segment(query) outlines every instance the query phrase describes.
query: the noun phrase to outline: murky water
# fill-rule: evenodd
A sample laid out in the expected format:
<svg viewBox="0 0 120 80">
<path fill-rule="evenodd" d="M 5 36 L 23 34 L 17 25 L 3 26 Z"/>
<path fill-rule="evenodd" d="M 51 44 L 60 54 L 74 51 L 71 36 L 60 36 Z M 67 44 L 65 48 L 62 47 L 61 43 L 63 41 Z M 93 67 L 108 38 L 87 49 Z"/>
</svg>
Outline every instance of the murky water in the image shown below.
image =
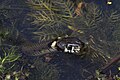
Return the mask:
<svg viewBox="0 0 120 80">
<path fill-rule="evenodd" d="M 120 48 L 119 40 L 120 42 L 119 36 L 119 32 L 120 32 L 119 28 L 120 26 L 119 22 L 120 22 L 119 10 L 117 4 L 115 7 L 116 0 L 112 3 L 115 5 L 110 5 L 106 6 L 105 3 L 101 3 L 104 1 L 98 2 L 94 2 L 98 5 L 101 5 L 105 7 L 99 9 L 103 11 L 107 9 L 109 9 L 105 12 L 109 14 L 102 13 L 99 15 L 103 15 L 105 16 L 98 19 L 101 19 L 100 22 L 97 22 L 97 19 L 94 25 L 91 21 L 90 23 L 89 21 L 89 16 L 92 21 L 92 17 L 89 15 L 86 16 L 88 19 L 85 19 L 85 17 L 80 18 L 76 19 L 75 24 L 76 22 L 76 27 L 85 32 L 84 34 L 79 34 L 75 32 L 70 30 L 66 30 L 66 28 L 63 28 L 65 26 L 61 26 L 61 28 L 57 29 L 58 30 L 62 29 L 61 32 L 58 31 L 62 38 L 65 33 L 71 34 L 69 33 L 73 32 L 72 37 L 74 34 L 74 37 L 79 37 L 83 42 L 87 42 L 89 43 L 90 51 L 90 53 L 88 48 L 86 54 L 84 57 L 73 54 L 69 54 L 61 52 L 49 52 L 48 50 L 48 53 L 39 55 L 38 51 L 40 51 L 44 49 L 48 49 L 49 47 L 45 41 L 41 42 L 39 38 L 36 38 L 36 35 L 33 34 L 33 32 L 43 32 L 38 30 L 40 27 L 40 25 L 30 24 L 33 22 L 34 18 L 28 17 L 28 14 L 32 12 L 28 5 L 23 0 L 19 2 L 20 1 L 16 2 L 15 0 L 6 0 L 0 2 L 1 6 L 0 7 L 0 18 L 3 23 L 3 26 L 9 26 L 6 28 L 10 29 L 7 31 L 12 31 L 13 29 L 13 33 L 9 36 L 12 36 L 6 40 L 5 41 L 5 45 L 3 46 L 11 46 L 16 45 L 18 49 L 18 51 L 22 56 L 21 60 L 17 63 L 20 67 L 22 66 L 23 71 L 28 71 L 29 75 L 29 76 L 25 78 L 21 78 L 20 80 L 89 80 L 88 76 L 89 78 L 92 75 L 96 76 L 95 75 L 96 70 L 98 70 L 102 68 L 108 60 L 120 54 L 118 53 L 120 50 L 119 46 Z M 106 70 L 105 73 L 109 75 L 111 72 L 113 76 L 115 74 L 118 72 L 118 67 L 120 67 L 120 65 L 119 60 L 116 64 Z M 56 30 L 56 29 L 52 28 L 54 29 L 48 30 L 48 32 L 52 32 L 52 30 Z M 114 12 L 117 8 L 119 12 Z M 49 40 L 48 42 L 54 39 L 50 39 L 48 35 Z M 1 39 L 1 43 L 3 41 L 4 43 L 4 39 Z M 85 23 L 89 25 L 91 26 L 86 26 Z M 79 20 L 81 19 L 85 20 L 83 21 Z M 0 31 L 3 31 L 3 27 L 1 28 L 2 30 Z M 54 38 L 57 35 L 53 35 Z M 66 31 L 62 33 L 65 29 Z M 105 14 L 106 15 L 108 16 L 106 18 Z M 7 6 L 5 5 L 9 5 L 9 7 Z M 82 22 L 87 21 L 84 23 Z M 40 35 L 43 36 L 44 34 Z M 87 14 L 87 13 L 88 12 L 84 13 Z M 120 75 L 120 73 L 117 74 Z"/>
</svg>

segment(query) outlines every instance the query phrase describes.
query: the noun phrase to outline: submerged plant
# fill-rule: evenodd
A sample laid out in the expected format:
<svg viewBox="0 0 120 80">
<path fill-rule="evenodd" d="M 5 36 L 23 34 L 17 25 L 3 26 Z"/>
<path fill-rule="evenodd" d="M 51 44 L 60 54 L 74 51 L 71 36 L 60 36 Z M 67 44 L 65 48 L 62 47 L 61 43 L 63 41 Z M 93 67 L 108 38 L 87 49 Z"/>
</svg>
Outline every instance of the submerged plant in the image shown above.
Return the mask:
<svg viewBox="0 0 120 80">
<path fill-rule="evenodd" d="M 0 59 L 0 79 L 5 80 L 12 80 L 10 79 L 15 80 L 24 79 L 25 80 L 26 76 L 27 78 L 29 74 L 27 70 L 26 71 L 25 73 L 23 70 L 23 64 L 22 66 L 19 64 L 18 63 L 20 59 L 21 55 L 19 54 L 18 53 L 15 47 L 11 47 L 10 49 L 7 48 L 6 50 L 5 47 L 3 48 L 2 49 L 0 56 L 1 56 Z"/>
<path fill-rule="evenodd" d="M 113 42 L 115 37 L 117 41 L 118 39 L 119 41 L 119 30 L 116 29 L 119 29 L 119 19 L 120 19 L 118 14 L 116 14 L 116 10 L 114 13 L 114 11 L 109 13 L 101 10 L 98 5 L 97 5 L 94 3 L 87 3 L 87 6 L 86 6 L 82 16 L 76 16 L 75 12 L 75 8 L 73 3 L 69 0 L 55 0 L 57 1 L 51 0 L 29 0 L 28 3 L 32 10 L 32 12 L 28 15 L 31 16 L 34 21 L 31 23 L 33 23 L 38 27 L 34 28 L 33 26 L 34 30 L 33 34 L 35 34 L 34 37 L 35 39 L 37 36 L 37 40 L 41 41 L 54 39 L 60 36 L 61 37 L 62 35 L 62 37 L 66 35 L 71 36 L 81 37 L 81 33 L 84 33 L 83 36 L 84 37 L 88 39 L 90 35 L 94 36 L 92 40 L 91 39 L 92 44 L 90 43 L 89 42 L 87 48 L 83 50 L 83 55 L 87 55 L 86 59 L 88 57 L 90 57 L 92 61 L 93 62 L 97 62 L 97 60 L 101 61 L 101 63 L 105 63 L 111 58 L 115 55 L 118 55 L 116 54 L 111 54 L 116 51 L 116 52 L 119 51 L 118 43 L 114 42 L 112 44 L 112 40 Z M 118 31 L 114 32 L 112 32 L 116 30 Z"/>
<path fill-rule="evenodd" d="M 35 0 L 37 1 L 32 0 L 30 1 L 28 1 L 28 3 L 32 10 L 36 10 L 35 11 L 30 13 L 29 16 L 33 17 L 34 21 L 31 23 L 33 23 L 39 26 L 36 31 L 33 32 L 35 35 L 36 36 L 41 40 L 41 38 L 50 39 L 53 38 L 55 39 L 56 37 L 61 36 L 70 35 L 69 30 L 70 32 L 75 31 L 75 32 L 79 30 L 74 28 L 76 28 L 76 27 L 74 23 L 75 15 L 75 11 L 74 13 L 75 8 L 74 3 L 72 1 L 68 0 L 67 1 L 61 0 L 53 1 L 55 0 Z M 59 5 L 61 6 L 58 6 Z"/>
<path fill-rule="evenodd" d="M 2 49 L 0 60 L 0 75 L 1 73 L 0 77 L 1 79 L 5 79 L 6 78 L 4 77 L 9 75 L 10 77 L 11 75 L 11 71 L 14 66 L 15 68 L 16 63 L 15 65 L 15 61 L 17 61 L 20 57 L 20 55 L 16 54 L 16 51 L 14 47 L 13 47 L 9 49 Z M 9 78 L 8 80 L 10 80 Z M 6 74 L 7 74 L 7 75 L 6 75 Z"/>
<path fill-rule="evenodd" d="M 51 0 L 29 0 L 28 3 L 32 10 L 35 10 L 29 14 L 33 19 L 35 21 L 31 22 L 39 26 L 36 30 L 34 30 L 33 34 L 35 34 L 34 37 L 36 36 L 39 41 L 45 40 L 49 40 L 54 39 L 60 36 L 60 37 L 68 35 L 69 36 L 75 36 L 79 38 L 81 34 L 86 33 L 83 36 L 89 37 L 92 33 L 92 35 L 97 33 L 96 29 L 97 31 L 100 28 L 99 23 L 100 25 L 103 20 L 103 16 L 102 12 L 96 4 L 92 3 L 90 3 L 86 4 L 85 9 L 82 16 L 77 16 L 75 13 L 75 8 L 74 3 L 69 0 L 61 0 L 57 1 Z M 105 56 L 106 56 L 102 50 L 98 47 L 96 45 L 98 44 L 96 43 L 92 44 L 91 46 L 91 44 L 89 45 L 84 55 L 86 54 L 91 56 L 91 59 L 102 57 L 106 62 Z M 61 6 L 58 6 L 59 5 Z M 78 34 L 80 35 L 77 35 Z M 84 53 L 84 50 L 83 51 Z"/>
</svg>

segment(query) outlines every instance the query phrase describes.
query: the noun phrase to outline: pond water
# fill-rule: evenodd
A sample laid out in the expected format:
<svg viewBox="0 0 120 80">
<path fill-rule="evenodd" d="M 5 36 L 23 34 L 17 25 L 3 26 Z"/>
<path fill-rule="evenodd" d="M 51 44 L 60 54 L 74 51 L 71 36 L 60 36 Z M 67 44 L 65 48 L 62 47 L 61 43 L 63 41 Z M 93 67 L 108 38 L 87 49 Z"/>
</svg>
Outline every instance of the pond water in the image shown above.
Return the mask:
<svg viewBox="0 0 120 80">
<path fill-rule="evenodd" d="M 93 1 L 95 0 L 84 0 L 86 3 L 86 9 L 82 11 L 82 16 L 73 17 L 75 16 L 69 16 L 68 12 L 72 11 L 72 8 L 68 9 L 64 7 L 64 4 L 72 6 L 71 3 L 66 3 L 67 0 L 61 0 L 61 4 L 59 1 L 51 2 L 52 6 L 49 6 L 49 1 L 45 0 L 46 2 L 42 0 L 26 0 L 27 1 L 21 0 L 1 0 L 0 5 L 1 3 L 0 10 L 0 43 L 1 47 L 0 52 L 1 60 L 0 65 L 4 66 L 1 68 L 0 66 L 0 78 L 1 80 L 5 80 L 8 73 L 11 77 L 12 78 L 7 80 L 99 80 L 98 77 L 97 70 L 100 70 L 108 63 L 113 59 L 120 55 L 120 41 L 120 35 L 119 37 L 120 31 L 120 13 L 119 15 L 120 8 L 118 4 L 120 1 L 115 0 L 112 5 L 106 5 L 104 1 L 104 0 L 99 1 L 99 0 Z M 60 51 L 49 51 L 50 46 L 49 44 L 57 38 L 60 37 L 64 38 L 66 36 L 79 38 L 85 45 L 85 49 L 79 53 L 83 55 L 79 55 L 67 53 Z M 106 78 L 103 76 L 109 76 L 111 77 L 120 76 L 120 70 L 118 70 L 118 67 L 120 67 L 120 59 L 119 57 L 118 60 L 111 66 L 103 70 L 102 78 Z M 4 57 L 10 53 L 8 52 L 5 56 L 5 51 L 10 51 L 6 49 L 11 49 L 11 46 L 14 46 L 16 51 L 20 56 L 20 58 L 14 62 L 14 55 L 13 57 L 12 55 L 13 60 L 9 58 L 8 62 L 4 63 L 4 59 L 7 61 Z M 43 8 L 44 4 L 41 7 L 42 3 L 42 2 L 46 4 L 50 7 L 45 7 L 46 9 Z M 11 66 L 11 64 L 14 64 L 15 63 L 14 67 L 11 67 L 7 73 L 7 68 Z M 53 7 L 57 5 L 58 4 L 63 7 L 58 8 L 59 6 L 57 8 Z M 44 53 L 44 49 L 48 51 L 47 53 Z M 56 14 L 51 12 L 52 10 L 57 13 Z M 50 12 L 45 12 L 50 9 L 51 9 Z M 42 1 L 41 4 L 37 2 Z M 46 20 L 46 22 L 41 23 L 43 22 L 42 21 Z M 13 62 L 11 63 L 9 60 L 12 60 Z M 49 20 L 52 21 L 49 24 Z M 62 10 L 64 11 L 58 11 L 60 10 L 58 9 Z M 67 11 L 64 13 L 65 9 Z M 53 23 L 52 20 L 53 20 L 55 21 Z M 33 5 L 31 2 L 33 1 Z M 112 79 L 108 79 L 106 80 L 110 80 Z M 16 74 L 13 73 L 16 72 Z M 98 76 L 101 77 L 101 75 Z M 55 16 L 58 15 L 57 17 Z M 68 41 L 71 42 L 73 41 Z M 43 55 L 42 53 L 43 50 Z"/>
</svg>

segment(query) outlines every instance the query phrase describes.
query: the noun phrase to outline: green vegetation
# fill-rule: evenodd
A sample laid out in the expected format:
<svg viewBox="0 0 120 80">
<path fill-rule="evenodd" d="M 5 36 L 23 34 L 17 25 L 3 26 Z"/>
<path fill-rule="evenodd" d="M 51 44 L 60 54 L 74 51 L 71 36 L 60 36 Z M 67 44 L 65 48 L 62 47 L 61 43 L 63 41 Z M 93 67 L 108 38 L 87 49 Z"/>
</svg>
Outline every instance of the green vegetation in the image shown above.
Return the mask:
<svg viewBox="0 0 120 80">
<path fill-rule="evenodd" d="M 88 39 L 88 46 L 85 53 L 84 51 L 83 54 L 90 57 L 93 62 L 97 62 L 97 60 L 99 64 L 101 60 L 104 65 L 108 60 L 117 55 L 118 54 L 114 54 L 119 51 L 118 46 L 119 48 L 119 29 L 120 25 L 119 24 L 120 20 L 119 13 L 117 10 L 111 10 L 109 11 L 100 9 L 100 6 L 94 3 L 86 3 L 85 9 L 84 7 L 82 11 L 82 16 L 77 16 L 75 13 L 75 7 L 73 2 L 69 0 L 61 0 L 57 1 L 51 0 L 31 0 L 29 3 L 29 5 L 33 11 L 33 12 L 29 14 L 34 20 L 32 23 L 38 26 L 36 30 L 32 33 L 36 35 L 32 37 L 38 38 L 36 40 L 40 39 L 39 40 L 39 41 L 44 40 L 48 40 L 60 36 L 67 36 L 65 35 L 72 36 L 76 36 L 81 38 L 81 36 L 87 37 L 85 38 Z M 58 32 L 64 33 L 63 35 Z M 73 33 L 68 33 L 71 31 Z M 33 29 L 35 29 L 34 26 Z M 63 32 L 65 31 L 66 33 Z M 91 37 L 92 35 L 92 39 Z M 61 31 L 62 29 L 62 32 Z"/>
<path fill-rule="evenodd" d="M 12 70 L 15 66 L 16 64 L 16 60 L 17 62 L 20 57 L 20 55 L 16 54 L 16 51 L 14 47 L 13 47 L 9 49 L 2 49 L 0 60 L 0 79 L 8 80 L 12 79 L 11 78 L 14 74 L 13 75 L 14 71 Z M 17 77 L 16 76 L 16 78 L 17 78 Z"/>
<path fill-rule="evenodd" d="M 92 76 L 93 71 L 96 74 L 94 75 L 98 80 L 106 77 L 106 75 L 100 74 L 97 70 L 102 68 L 108 61 L 119 54 L 120 48 L 119 50 L 120 44 L 120 14 L 119 3 L 120 1 L 115 0 L 114 5 L 116 6 L 115 7 L 109 10 L 111 6 L 106 6 L 108 10 L 102 9 L 101 8 L 102 6 L 97 4 L 94 2 L 85 2 L 85 6 L 78 11 L 81 12 L 81 15 L 77 15 L 75 11 L 77 6 L 80 2 L 85 0 L 76 0 L 76 2 L 75 3 L 74 0 L 22 0 L 3 0 L 0 4 L 0 58 L 0 79 L 5 80 L 20 80 L 18 79 L 27 80 L 38 80 L 36 79 L 43 80 L 59 80 L 60 73 L 59 75 L 60 70 L 54 65 L 48 62 L 44 62 L 43 60 L 44 56 L 28 56 L 29 54 L 28 55 L 22 54 L 21 47 L 25 43 L 21 40 L 25 40 L 26 41 L 28 45 L 30 41 L 27 41 L 26 37 L 23 38 L 24 35 L 20 35 L 25 33 L 25 34 L 29 35 L 30 34 L 32 36 L 26 36 L 38 42 L 54 39 L 60 36 L 61 37 L 69 36 L 76 37 L 80 38 L 84 43 L 84 37 L 87 42 L 85 43 L 88 43 L 82 51 L 81 54 L 83 55 L 78 58 L 82 58 L 84 60 L 90 60 L 90 67 L 91 68 L 87 69 L 87 65 L 80 68 L 82 72 L 80 73 L 85 73 L 84 72 L 88 73 Z M 120 79 L 118 75 L 116 74 L 117 75 L 113 75 L 116 79 Z M 29 47 L 33 48 L 38 47 L 35 45 Z M 82 74 L 81 74 L 82 76 L 87 77 L 89 77 L 83 74 Z M 119 60 L 116 64 L 120 64 Z M 34 52 L 35 48 L 34 50 L 29 52 Z M 35 54 L 36 53 L 31 53 L 31 54 Z M 66 53 L 65 56 L 67 55 L 68 58 L 68 56 Z"/>
</svg>

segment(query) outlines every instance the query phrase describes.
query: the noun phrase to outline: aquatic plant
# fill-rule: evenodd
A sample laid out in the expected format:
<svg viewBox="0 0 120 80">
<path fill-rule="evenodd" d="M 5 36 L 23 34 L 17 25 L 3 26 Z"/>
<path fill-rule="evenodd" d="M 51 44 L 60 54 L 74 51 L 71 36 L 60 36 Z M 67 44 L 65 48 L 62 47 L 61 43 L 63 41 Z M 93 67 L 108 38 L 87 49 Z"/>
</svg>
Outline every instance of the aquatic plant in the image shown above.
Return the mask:
<svg viewBox="0 0 120 80">
<path fill-rule="evenodd" d="M 75 12 L 75 8 L 73 3 L 70 2 L 72 1 L 66 0 L 67 1 L 61 0 L 57 1 L 51 0 L 29 0 L 28 3 L 31 8 L 32 12 L 28 15 L 31 16 L 32 20 L 34 20 L 32 23 L 36 25 L 36 28 L 34 25 L 33 29 L 34 28 L 33 34 L 36 34 L 34 35 L 37 41 L 39 38 L 39 41 L 44 40 L 50 40 L 55 38 L 59 36 L 66 36 L 64 35 L 72 36 L 76 36 L 76 32 L 78 34 L 77 37 L 82 37 L 80 36 L 81 32 L 85 34 L 83 36 L 88 39 L 92 34 L 93 38 L 92 41 L 94 42 L 91 44 L 89 43 L 85 55 L 87 52 L 87 54 L 91 59 L 94 62 L 92 63 L 97 62 L 97 60 L 101 61 L 102 63 L 106 63 L 108 59 L 112 58 L 113 56 L 118 54 L 113 54 L 113 52 L 118 51 L 119 51 L 117 44 L 115 45 L 114 41 L 113 43 L 111 42 L 115 40 L 113 38 L 115 37 L 118 39 L 119 35 L 119 29 L 118 32 L 115 32 L 114 37 L 113 35 L 113 31 L 115 31 L 117 25 L 119 28 L 119 15 L 114 12 L 115 11 L 111 12 L 103 11 L 99 9 L 99 6 L 93 3 L 88 3 L 84 12 L 82 16 L 76 16 L 74 10 Z M 117 36 L 115 36 L 115 34 L 118 33 Z M 72 33 L 68 32 L 71 31 Z M 64 34 L 61 34 L 62 33 Z"/>
<path fill-rule="evenodd" d="M 36 34 L 32 37 L 35 38 L 36 38 L 37 41 L 39 38 L 39 42 L 47 40 L 49 40 L 57 38 L 59 36 L 64 37 L 65 35 L 72 36 L 81 37 L 81 32 L 85 34 L 83 36 L 86 38 L 91 35 L 94 36 L 93 39 L 93 43 L 91 44 L 89 43 L 85 54 L 87 54 L 87 59 L 89 56 L 93 63 L 102 62 L 101 64 L 102 66 L 103 64 L 102 63 L 106 63 L 109 59 L 118 54 L 115 54 L 113 53 L 119 51 L 119 13 L 115 12 L 117 11 L 105 12 L 101 11 L 98 6 L 93 3 L 88 4 L 84 13 L 83 11 L 83 16 L 79 16 L 79 17 L 74 14 L 74 10 L 75 8 L 73 3 L 70 2 L 72 1 L 56 0 L 58 1 L 50 0 L 28 0 L 33 2 L 29 5 L 33 8 L 32 9 L 33 14 L 30 14 L 34 20 L 34 22 L 32 23 L 36 24 L 33 28 L 33 34 Z M 49 64 L 50 63 L 45 63 L 38 60 L 39 61 L 35 63 L 35 68 L 30 70 L 33 71 L 29 74 L 31 75 L 29 79 L 38 79 L 49 80 L 51 77 L 51 80 L 57 79 L 58 77 L 58 73 L 54 66 Z M 34 43 L 32 47 L 32 45 L 28 45 L 29 49 L 31 49 L 29 52 L 34 55 L 34 50 L 36 50 L 36 48 L 41 48 L 37 44 L 37 47 Z M 105 78 L 106 74 L 105 76 L 104 74 L 102 78 Z M 101 74 L 97 79 L 100 79 Z M 94 69 L 94 70 L 98 68 L 98 67 Z M 18 77 L 20 76 L 19 74 Z M 77 31 L 77 35 L 76 33 Z"/>
<path fill-rule="evenodd" d="M 11 47 L 10 49 L 6 49 L 2 48 L 2 51 L 0 55 L 0 78 L 3 79 L 8 78 L 8 76 L 10 76 L 9 79 L 7 79 L 8 80 L 10 80 L 11 74 L 12 76 L 12 70 L 14 66 L 15 68 L 16 63 L 14 62 L 18 61 L 18 60 L 20 57 L 20 55 L 16 54 L 16 52 L 15 47 Z"/>
<path fill-rule="evenodd" d="M 80 16 L 79 19 L 81 19 L 76 21 L 79 21 L 78 25 L 82 25 L 78 27 L 85 29 L 93 29 L 98 28 L 98 24 L 100 24 L 103 19 L 101 18 L 103 18 L 102 14 L 102 10 L 99 9 L 99 6 L 92 2 L 93 3 L 88 3 L 86 7 L 84 8 L 86 9 L 83 14 L 82 19 Z M 76 24 L 77 24 L 77 23 L 76 22 Z"/>
<path fill-rule="evenodd" d="M 110 17 L 109 20 L 111 20 L 111 21 L 115 27 L 114 28 L 113 36 L 116 41 L 120 41 L 120 35 L 119 37 L 120 32 L 119 34 L 120 30 L 120 23 L 119 25 L 120 20 L 120 16 L 118 12 L 117 11 L 113 11 L 115 12 L 112 12 Z"/>
<path fill-rule="evenodd" d="M 29 4 L 33 10 L 37 11 L 37 12 L 33 14 L 29 14 L 34 17 L 35 17 L 35 21 L 32 23 L 39 24 L 42 26 L 44 27 L 45 26 L 51 26 L 55 24 L 63 24 L 67 22 L 67 23 L 71 21 L 69 19 L 73 18 L 74 8 L 74 4 L 69 0 L 66 1 L 62 0 L 56 1 L 52 0 L 54 1 L 46 0 L 35 0 L 37 1 L 32 0 L 28 2 L 30 3 Z M 57 6 L 57 5 L 61 5 L 62 6 Z M 43 25 L 40 24 L 45 24 Z"/>
<path fill-rule="evenodd" d="M 104 15 L 105 19 L 104 17 L 103 20 L 100 26 L 96 31 L 96 35 L 98 32 L 99 34 L 98 33 L 99 39 L 98 38 L 99 42 L 98 45 L 100 42 L 100 45 L 102 49 L 102 50 L 106 51 L 103 53 L 108 54 L 108 52 L 111 56 L 112 58 L 113 54 L 114 53 L 116 53 L 114 51 L 118 52 L 119 51 L 118 46 L 119 48 L 119 41 L 117 41 L 117 37 L 118 35 L 116 33 L 118 29 L 119 31 L 119 23 L 120 19 L 119 21 L 120 17 L 119 19 L 119 13 L 116 11 L 110 11 L 108 15 L 108 12 L 105 12 Z M 105 46 L 102 46 L 103 44 Z M 105 26 L 102 26 L 103 25 Z M 118 33 L 119 35 L 119 32 Z"/>
<path fill-rule="evenodd" d="M 28 66 L 28 61 L 26 64 L 26 62 L 27 60 L 21 55 L 19 50 L 16 48 L 18 47 L 12 46 L 13 47 L 9 46 L 2 46 L 1 50 L 0 51 L 1 51 L 0 58 L 0 79 L 3 80 L 20 80 L 18 79 L 26 80 L 27 76 L 28 77 L 30 73 L 29 69 L 30 71 L 30 68 Z M 24 61 L 25 59 L 26 61 Z"/>
<path fill-rule="evenodd" d="M 22 18 L 20 14 L 22 13 L 24 9 L 20 7 L 25 7 L 22 5 L 23 6 L 19 5 L 19 6 L 14 5 L 10 5 L 10 4 L 15 2 L 16 5 L 16 1 L 12 0 L 13 1 L 9 0 L 3 0 L 0 4 L 1 4 L 0 7 L 0 20 L 1 20 L 3 24 L 0 26 L 1 30 L 0 28 L 1 34 L 0 32 L 1 42 L 2 43 L 1 47 L 4 47 L 1 51 L 0 58 L 0 79 L 5 80 L 27 80 L 25 79 L 29 76 L 29 72 L 28 63 L 30 62 L 24 63 L 27 61 L 22 58 L 23 59 L 23 63 L 21 59 L 21 57 L 24 57 L 18 54 L 20 53 L 17 53 L 22 51 L 16 50 L 16 47 L 14 49 L 13 47 L 9 49 L 5 49 L 9 47 L 6 47 L 7 46 L 13 46 L 13 45 L 16 46 L 17 45 L 17 48 L 20 47 L 19 45 L 18 47 L 18 43 L 20 43 L 21 46 L 21 43 L 22 43 L 24 42 L 20 42 L 18 41 L 21 39 L 21 35 L 19 35 L 19 31 L 15 29 L 18 28 L 22 28 L 20 27 L 21 25 L 19 24 L 22 24 L 23 18 L 21 22 L 21 18 Z M 43 79 L 49 80 L 50 77 L 51 79 L 52 80 L 57 79 L 57 75 L 56 77 L 51 77 L 52 75 L 56 75 L 57 71 L 55 69 L 54 71 L 52 66 L 48 68 L 47 68 L 49 65 L 45 65 L 43 64 L 44 67 L 40 67 L 42 68 L 40 70 L 43 70 L 46 66 L 47 70 L 46 69 L 46 73 L 48 69 L 49 71 L 48 70 L 49 78 L 43 77 L 46 75 L 44 74 L 41 76 L 39 76 Z M 20 0 L 20 2 L 24 2 L 24 0 L 22 1 Z M 42 71 L 39 71 L 39 68 L 38 71 L 40 72 Z M 37 77 L 39 78 L 38 75 Z M 11 45 L 9 45 L 10 43 Z M 22 63 L 21 65 L 21 61 Z M 37 67 L 39 67 L 38 65 Z M 49 69 L 50 68 L 52 69 Z"/>
<path fill-rule="evenodd" d="M 72 36 L 81 37 L 80 35 L 84 33 L 84 36 L 89 37 L 92 33 L 92 35 L 96 34 L 97 30 L 101 27 L 99 25 L 101 24 L 103 20 L 103 16 L 102 12 L 96 4 L 92 3 L 88 3 L 86 7 L 85 5 L 85 11 L 83 11 L 83 15 L 81 16 L 77 16 L 75 13 L 75 8 L 74 3 L 69 0 L 63 1 L 65 0 L 54 1 L 44 0 L 39 0 L 33 1 L 35 0 L 29 0 L 28 3 L 32 10 L 35 10 L 28 15 L 30 16 L 34 19 L 33 23 L 37 25 L 39 25 L 40 26 L 36 28 L 38 29 L 32 33 L 36 34 L 33 36 L 37 36 L 37 39 L 39 39 L 39 41 L 44 40 L 48 40 L 53 39 L 59 36 L 66 36 L 64 35 Z M 85 50 L 86 52 L 84 53 L 84 49 L 83 52 L 83 54 L 91 55 L 91 59 L 98 58 L 101 56 L 103 60 L 104 59 L 106 61 L 104 53 L 100 48 L 96 46 L 97 44 L 98 43 L 90 44 L 92 43 L 87 43 L 89 44 L 86 50 Z M 77 36 L 75 35 L 78 34 Z M 59 5 L 61 6 L 58 6 Z M 62 34 L 63 33 L 65 34 Z"/>
<path fill-rule="evenodd" d="M 92 3 L 85 3 L 86 5 L 83 11 L 82 16 L 77 16 L 75 12 L 76 7 L 75 6 L 73 2 L 69 0 L 63 1 L 65 0 L 56 1 L 52 0 L 54 1 L 45 0 L 47 1 L 39 0 L 35 0 L 37 1 L 29 0 L 28 3 L 32 10 L 35 10 L 29 14 L 33 19 L 34 21 L 32 23 L 37 25 L 38 26 L 36 30 L 33 31 L 34 36 L 41 40 L 41 38 L 46 37 L 47 40 L 49 36 L 50 37 L 49 39 L 55 35 L 58 35 L 54 37 L 69 35 L 70 37 L 71 35 L 74 36 L 77 34 L 79 34 L 79 36 L 85 32 L 91 33 L 89 32 L 96 29 L 97 29 L 99 24 L 100 24 L 103 19 L 102 12 L 96 4 Z M 58 33 L 62 33 L 60 32 L 64 33 L 63 35 Z M 61 6 L 56 6 L 59 5 Z M 47 33 L 47 37 L 46 35 Z"/>
<path fill-rule="evenodd" d="M 48 37 L 46 39 L 48 39 L 49 36 L 51 38 L 55 36 L 56 37 L 66 35 L 70 35 L 69 31 L 73 31 L 67 26 L 71 26 L 74 31 L 75 27 L 74 29 L 75 23 L 74 25 L 75 14 L 74 10 L 75 8 L 74 3 L 69 0 L 66 1 L 62 0 L 56 1 L 52 0 L 54 1 L 50 0 L 52 1 L 46 0 L 35 0 L 37 1 L 32 0 L 28 2 L 28 3 L 32 10 L 34 10 L 34 12 L 30 12 L 32 13 L 28 15 L 34 18 L 34 20 L 35 21 L 31 22 L 39 26 L 36 31 L 32 32 L 35 33 L 37 37 L 41 39 L 40 37 L 44 37 L 44 36 L 46 37 L 46 33 Z M 59 5 L 61 6 L 58 6 Z M 43 33 L 45 34 L 42 34 Z"/>
</svg>

